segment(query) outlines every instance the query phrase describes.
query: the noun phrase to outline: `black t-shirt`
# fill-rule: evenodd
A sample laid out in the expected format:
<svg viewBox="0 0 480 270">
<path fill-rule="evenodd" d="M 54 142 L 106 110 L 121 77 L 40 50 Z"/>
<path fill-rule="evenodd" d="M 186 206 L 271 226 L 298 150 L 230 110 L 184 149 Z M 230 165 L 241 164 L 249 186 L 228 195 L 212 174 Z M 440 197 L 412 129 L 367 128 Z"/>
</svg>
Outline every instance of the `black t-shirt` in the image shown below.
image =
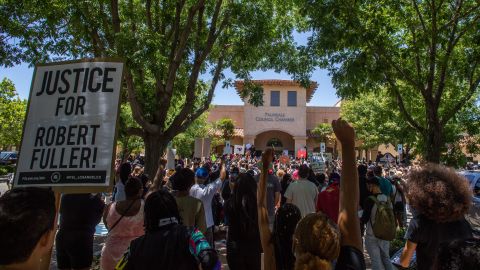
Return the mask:
<svg viewBox="0 0 480 270">
<path fill-rule="evenodd" d="M 127 270 L 147 270 L 151 269 L 180 270 L 195 270 L 199 269 L 198 264 L 194 257 L 189 250 L 189 242 L 188 231 L 183 225 L 175 224 L 163 228 L 159 231 L 148 233 L 132 241 L 129 248 L 116 269 Z"/>
<path fill-rule="evenodd" d="M 65 231 L 84 231 L 94 234 L 96 225 L 100 222 L 105 204 L 98 195 L 93 195 L 89 194 L 66 194 L 62 196 L 60 211 L 60 230 Z"/>
<path fill-rule="evenodd" d="M 459 239 L 468 239 L 473 237 L 471 228 L 465 219 L 446 223 L 437 223 L 420 215 L 412 219 L 407 230 L 405 237 L 409 241 L 417 244 L 416 252 L 417 264 L 417 269 L 422 270 L 431 268 L 436 259 L 436 255 L 440 245 L 446 243 Z"/>
<path fill-rule="evenodd" d="M 359 250 L 353 247 L 349 246 L 342 246 L 340 252 L 340 254 L 338 258 L 336 263 L 335 270 L 362 270 L 366 269 L 365 261 L 364 258 L 363 253 Z"/>
<path fill-rule="evenodd" d="M 249 202 L 252 204 L 245 203 L 241 209 L 236 209 L 234 202 L 235 197 L 233 195 L 225 204 L 225 214 L 228 220 L 229 224 L 227 236 L 227 246 L 240 252 L 243 251 L 247 252 L 260 253 L 261 249 L 260 235 L 258 225 L 258 220 L 257 207 L 256 203 Z"/>
</svg>

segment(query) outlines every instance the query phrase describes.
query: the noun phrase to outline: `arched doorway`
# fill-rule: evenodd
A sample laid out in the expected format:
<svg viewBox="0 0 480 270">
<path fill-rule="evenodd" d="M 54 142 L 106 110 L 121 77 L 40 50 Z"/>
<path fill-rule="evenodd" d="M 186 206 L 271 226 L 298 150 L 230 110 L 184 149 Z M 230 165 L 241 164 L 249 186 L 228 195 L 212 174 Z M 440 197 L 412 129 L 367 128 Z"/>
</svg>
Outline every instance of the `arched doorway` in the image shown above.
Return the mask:
<svg viewBox="0 0 480 270">
<path fill-rule="evenodd" d="M 268 131 L 262 132 L 256 135 L 254 142 L 254 144 L 257 150 L 262 150 L 262 151 L 268 147 L 274 147 L 276 151 L 288 150 L 293 152 L 295 148 L 295 141 L 291 135 L 285 132 L 276 130 L 272 130 Z"/>
</svg>

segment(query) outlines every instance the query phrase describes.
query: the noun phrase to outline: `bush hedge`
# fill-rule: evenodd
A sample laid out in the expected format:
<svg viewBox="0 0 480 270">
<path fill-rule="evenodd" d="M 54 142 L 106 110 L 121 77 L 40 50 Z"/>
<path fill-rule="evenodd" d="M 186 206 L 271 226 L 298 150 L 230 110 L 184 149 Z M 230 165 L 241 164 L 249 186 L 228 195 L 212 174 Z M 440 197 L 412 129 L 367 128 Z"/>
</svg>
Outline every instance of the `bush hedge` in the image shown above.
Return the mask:
<svg viewBox="0 0 480 270">
<path fill-rule="evenodd" d="M 9 173 L 13 173 L 15 172 L 15 168 L 14 166 L 4 165 L 0 165 L 0 176 L 1 176 L 5 175 Z"/>
</svg>

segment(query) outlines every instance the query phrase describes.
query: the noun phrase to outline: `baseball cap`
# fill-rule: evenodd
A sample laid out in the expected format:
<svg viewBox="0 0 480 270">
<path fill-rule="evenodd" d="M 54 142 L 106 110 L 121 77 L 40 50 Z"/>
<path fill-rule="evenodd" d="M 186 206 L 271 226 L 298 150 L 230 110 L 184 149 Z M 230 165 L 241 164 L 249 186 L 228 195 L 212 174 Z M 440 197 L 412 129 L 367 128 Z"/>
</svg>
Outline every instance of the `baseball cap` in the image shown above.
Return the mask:
<svg viewBox="0 0 480 270">
<path fill-rule="evenodd" d="M 207 169 L 202 167 L 203 168 L 198 168 L 195 174 L 197 178 L 205 179 L 208 178 L 209 173 L 208 173 Z"/>
</svg>

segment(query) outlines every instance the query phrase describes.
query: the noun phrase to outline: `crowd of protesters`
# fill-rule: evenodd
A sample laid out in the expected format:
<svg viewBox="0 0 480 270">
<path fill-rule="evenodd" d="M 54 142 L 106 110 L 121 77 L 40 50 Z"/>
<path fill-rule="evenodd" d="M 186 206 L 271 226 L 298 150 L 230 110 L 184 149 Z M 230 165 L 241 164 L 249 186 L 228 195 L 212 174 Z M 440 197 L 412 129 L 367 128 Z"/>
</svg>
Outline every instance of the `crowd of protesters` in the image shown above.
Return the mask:
<svg viewBox="0 0 480 270">
<path fill-rule="evenodd" d="M 198 161 L 178 161 L 174 169 L 166 170 L 166 160 L 160 160 L 158 173 L 151 179 L 143 173 L 141 158 L 117 165 L 117 175 L 112 200 L 105 205 L 99 194 L 70 194 L 62 196 L 58 233 L 55 221 L 55 199 L 51 190 L 38 188 L 15 188 L 0 197 L 0 269 L 36 269 L 47 259 L 55 238 L 58 269 L 89 269 L 92 263 L 92 245 L 95 228 L 102 218 L 108 233 L 101 255 L 101 269 L 222 269 L 214 238 L 216 225 L 223 224 L 228 228 L 226 239 L 228 268 L 232 270 L 261 270 L 365 269 L 364 247 L 369 255 L 372 269 L 376 270 L 409 267 L 415 256 L 418 269 L 478 269 L 480 262 L 480 246 L 464 216 L 470 207 L 472 194 L 467 182 L 453 170 L 439 165 L 428 164 L 407 168 L 385 168 L 374 163 L 358 162 L 355 158 L 354 129 L 342 119 L 332 122 L 334 133 L 342 146 L 341 161 L 330 162 L 322 172 L 315 172 L 307 159 L 292 159 L 287 163 L 281 163 L 272 148 L 259 155 L 234 156 Z M 390 244 L 399 228 L 406 228 L 406 246 L 400 251 L 398 260 L 392 262 L 390 255 Z M 407 224 L 407 210 L 414 215 Z"/>
</svg>

